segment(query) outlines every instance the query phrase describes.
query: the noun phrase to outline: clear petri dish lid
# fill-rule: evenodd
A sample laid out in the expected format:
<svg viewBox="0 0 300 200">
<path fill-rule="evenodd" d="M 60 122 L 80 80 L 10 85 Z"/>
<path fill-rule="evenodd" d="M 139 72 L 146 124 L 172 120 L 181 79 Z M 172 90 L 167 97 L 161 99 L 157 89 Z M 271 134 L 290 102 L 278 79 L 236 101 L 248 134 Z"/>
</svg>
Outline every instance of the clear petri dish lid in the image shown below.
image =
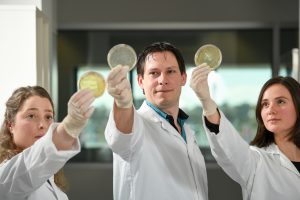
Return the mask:
<svg viewBox="0 0 300 200">
<path fill-rule="evenodd" d="M 93 91 L 95 97 L 100 97 L 104 93 L 106 85 L 105 80 L 102 75 L 96 72 L 90 71 L 88 72 L 87 72 L 80 77 L 78 84 L 79 89 L 83 89 L 87 88 Z"/>
<path fill-rule="evenodd" d="M 131 70 L 135 67 L 137 60 L 137 56 L 135 50 L 130 46 L 126 44 L 119 44 L 114 46 L 108 51 L 107 58 L 108 65 L 112 68 L 116 67 L 118 65 L 128 66 L 129 68 L 129 70 Z"/>
<path fill-rule="evenodd" d="M 222 59 L 222 54 L 219 48 L 216 46 L 212 44 L 207 44 L 200 47 L 195 54 L 194 61 L 196 65 L 197 66 L 203 63 L 207 63 L 212 69 L 214 69 L 220 66 Z"/>
</svg>

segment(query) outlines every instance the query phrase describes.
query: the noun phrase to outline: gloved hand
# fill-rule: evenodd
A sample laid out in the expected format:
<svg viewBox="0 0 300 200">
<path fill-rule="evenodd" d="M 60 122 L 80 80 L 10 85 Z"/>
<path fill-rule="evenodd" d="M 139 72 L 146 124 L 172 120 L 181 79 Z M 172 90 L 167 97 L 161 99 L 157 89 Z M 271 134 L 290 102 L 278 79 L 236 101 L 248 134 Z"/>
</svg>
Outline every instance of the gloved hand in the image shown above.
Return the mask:
<svg viewBox="0 0 300 200">
<path fill-rule="evenodd" d="M 195 68 L 192 73 L 192 76 L 190 82 L 190 86 L 194 91 L 198 97 L 201 102 L 203 109 L 203 114 L 204 116 L 208 116 L 214 114 L 217 110 L 217 106 L 215 102 L 211 99 L 209 90 L 208 81 L 208 75 L 211 70 L 211 68 L 205 63 L 203 63 Z"/>
<path fill-rule="evenodd" d="M 116 104 L 119 108 L 130 108 L 133 104 L 132 96 L 131 87 L 129 80 L 127 78 L 127 73 L 129 69 L 128 66 L 125 66 L 119 65 L 115 67 L 110 71 L 110 72 L 107 79 L 107 90 L 109 94 L 113 97 L 114 97 Z"/>
<path fill-rule="evenodd" d="M 92 114 L 95 108 L 91 106 L 91 105 L 95 98 L 92 91 L 87 89 L 77 91 L 75 94 L 73 94 L 68 103 L 68 113 L 67 115 L 62 122 L 63 125 L 66 132 L 70 135 L 75 138 L 78 137 L 81 132 L 85 126 L 88 120 Z"/>
</svg>

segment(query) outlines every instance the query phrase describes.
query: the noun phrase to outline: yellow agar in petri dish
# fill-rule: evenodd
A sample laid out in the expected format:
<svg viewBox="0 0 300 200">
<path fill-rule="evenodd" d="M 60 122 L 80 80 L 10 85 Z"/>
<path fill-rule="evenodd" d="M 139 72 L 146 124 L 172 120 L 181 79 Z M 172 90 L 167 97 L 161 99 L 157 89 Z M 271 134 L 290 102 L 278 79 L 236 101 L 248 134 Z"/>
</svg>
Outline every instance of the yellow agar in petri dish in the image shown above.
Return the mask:
<svg viewBox="0 0 300 200">
<path fill-rule="evenodd" d="M 96 72 L 95 72 L 89 71 L 91 72 L 86 72 L 86 73 L 82 75 L 79 81 L 79 89 L 83 89 L 87 88 L 93 91 L 95 97 L 99 97 L 100 96 L 104 93 L 106 85 L 105 80 L 102 75 Z"/>
<path fill-rule="evenodd" d="M 222 59 L 222 54 L 220 50 L 217 46 L 211 44 L 207 44 L 200 47 L 197 51 L 194 58 L 194 61 L 197 66 L 203 63 L 207 63 L 210 67 L 214 69 L 218 67 L 221 63 Z"/>
</svg>

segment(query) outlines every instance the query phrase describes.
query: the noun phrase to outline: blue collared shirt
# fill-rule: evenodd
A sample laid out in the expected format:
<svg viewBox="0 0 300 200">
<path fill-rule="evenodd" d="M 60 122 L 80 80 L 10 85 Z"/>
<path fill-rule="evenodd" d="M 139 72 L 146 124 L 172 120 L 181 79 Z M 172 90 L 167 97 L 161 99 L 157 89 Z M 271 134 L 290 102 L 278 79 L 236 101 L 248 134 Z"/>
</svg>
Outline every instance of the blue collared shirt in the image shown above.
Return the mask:
<svg viewBox="0 0 300 200">
<path fill-rule="evenodd" d="M 167 120 L 175 129 L 179 132 L 176 126 L 175 125 L 173 117 L 162 111 L 158 108 L 156 107 L 148 101 L 146 100 L 147 105 L 150 107 L 161 116 Z M 183 126 L 185 122 L 188 118 L 189 117 L 183 110 L 179 109 L 179 111 L 177 121 L 179 124 L 181 128 L 181 135 L 185 142 L 186 142 L 186 134 Z"/>
</svg>

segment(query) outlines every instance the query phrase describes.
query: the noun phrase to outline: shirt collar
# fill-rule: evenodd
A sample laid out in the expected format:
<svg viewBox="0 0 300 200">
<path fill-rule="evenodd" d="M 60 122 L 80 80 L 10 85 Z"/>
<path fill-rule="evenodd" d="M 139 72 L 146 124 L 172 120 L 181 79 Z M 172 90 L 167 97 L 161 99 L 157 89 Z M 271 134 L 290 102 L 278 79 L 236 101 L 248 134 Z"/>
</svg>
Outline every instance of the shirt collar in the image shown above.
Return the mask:
<svg viewBox="0 0 300 200">
<path fill-rule="evenodd" d="M 148 101 L 146 100 L 147 105 L 150 107 L 161 116 L 166 119 L 168 119 L 170 115 L 169 115 L 166 113 L 162 111 L 158 108 Z M 178 119 L 182 120 L 183 121 L 187 120 L 189 116 L 182 110 L 179 107 Z"/>
</svg>

